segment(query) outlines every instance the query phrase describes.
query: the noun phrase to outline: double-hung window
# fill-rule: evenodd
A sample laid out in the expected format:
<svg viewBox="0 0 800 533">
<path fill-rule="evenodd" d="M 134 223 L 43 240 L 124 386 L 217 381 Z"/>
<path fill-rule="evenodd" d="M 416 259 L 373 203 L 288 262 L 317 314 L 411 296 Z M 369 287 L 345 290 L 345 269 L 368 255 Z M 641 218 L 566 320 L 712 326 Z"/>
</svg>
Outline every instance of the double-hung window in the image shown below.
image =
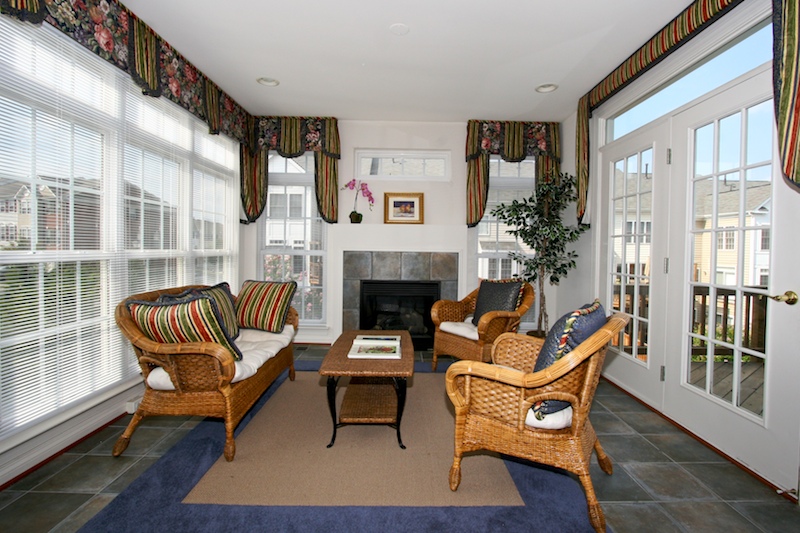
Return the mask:
<svg viewBox="0 0 800 533">
<path fill-rule="evenodd" d="M 64 414 L 84 411 L 140 382 L 140 370 L 128 342 L 123 339 L 114 321 L 115 306 L 130 294 L 182 284 L 235 282 L 238 246 L 238 152 L 236 143 L 222 136 L 209 136 L 206 125 L 167 99 L 143 96 L 128 75 L 45 24 L 39 28 L 0 16 L 0 206 L 0 225 L 7 229 L 0 234 L 0 453 L 58 424 Z"/>
<path fill-rule="evenodd" d="M 261 243 L 260 251 L 263 279 L 271 281 L 295 281 L 299 284 L 291 305 L 298 311 L 300 320 L 306 324 L 323 324 L 325 320 L 324 304 L 325 290 L 324 270 L 326 255 L 326 225 L 318 213 L 314 181 L 314 157 L 311 151 L 290 160 L 273 152 L 269 155 L 269 184 L 266 210 L 261 219 Z"/>
<path fill-rule="evenodd" d="M 492 210 L 499 205 L 530 197 L 533 193 L 535 181 L 535 159 L 531 158 L 517 163 L 510 163 L 503 160 L 498 156 L 491 156 L 489 168 L 490 185 L 486 210 L 482 219 L 477 228 L 477 267 L 478 276 L 483 279 L 506 279 L 518 274 L 522 269 L 520 264 L 509 257 L 509 252 L 514 252 L 531 255 L 535 252 L 507 231 L 511 228 L 491 214 Z M 529 312 L 522 322 L 534 322 L 533 313 Z"/>
</svg>

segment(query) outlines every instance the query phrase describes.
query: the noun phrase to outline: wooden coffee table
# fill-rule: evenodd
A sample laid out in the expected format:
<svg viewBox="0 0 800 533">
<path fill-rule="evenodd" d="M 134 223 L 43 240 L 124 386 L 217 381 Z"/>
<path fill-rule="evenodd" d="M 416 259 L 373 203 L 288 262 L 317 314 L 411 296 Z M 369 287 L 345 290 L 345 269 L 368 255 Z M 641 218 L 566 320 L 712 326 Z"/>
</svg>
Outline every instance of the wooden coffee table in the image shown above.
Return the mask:
<svg viewBox="0 0 800 533">
<path fill-rule="evenodd" d="M 322 376 L 327 376 L 327 397 L 333 424 L 333 432 L 331 440 L 327 447 L 333 446 L 338 428 L 350 424 L 384 424 L 396 429 L 399 448 L 406 449 L 401 439 L 400 426 L 406 397 L 407 379 L 413 375 L 414 365 L 414 347 L 409 332 L 402 330 L 380 330 L 380 335 L 399 335 L 401 339 L 401 359 L 349 359 L 348 355 L 353 341 L 358 334 L 376 334 L 375 330 L 352 330 L 343 332 L 331 347 L 322 362 L 319 372 Z M 340 377 L 350 377 L 343 399 L 338 419 L 336 412 L 336 392 Z"/>
</svg>

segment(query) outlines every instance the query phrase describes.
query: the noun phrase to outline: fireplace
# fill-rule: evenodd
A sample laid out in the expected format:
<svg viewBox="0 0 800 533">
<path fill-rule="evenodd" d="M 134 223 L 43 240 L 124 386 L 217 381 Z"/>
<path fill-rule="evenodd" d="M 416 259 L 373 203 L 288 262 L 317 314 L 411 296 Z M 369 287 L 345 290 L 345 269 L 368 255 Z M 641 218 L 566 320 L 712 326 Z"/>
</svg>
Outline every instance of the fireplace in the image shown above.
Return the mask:
<svg viewBox="0 0 800 533">
<path fill-rule="evenodd" d="M 361 280 L 360 291 L 360 329 L 391 330 L 409 330 L 416 351 L 432 349 L 434 327 L 430 315 L 430 310 L 434 302 L 440 299 L 440 281 L 373 280 Z"/>
<path fill-rule="evenodd" d="M 457 300 L 458 294 L 458 254 L 450 252 L 402 251 L 344 251 L 342 268 L 343 272 L 342 299 L 342 330 L 362 329 L 364 323 L 361 318 L 362 297 L 361 297 L 362 283 L 366 281 L 402 283 L 399 287 L 403 290 L 413 284 L 436 284 L 439 288 L 439 299 Z M 425 311 L 421 312 L 423 320 L 427 325 L 429 332 L 414 340 L 416 350 L 420 351 L 429 348 L 416 348 L 416 346 L 427 346 L 432 349 L 433 326 L 430 321 L 430 307 L 435 300 L 425 304 Z M 377 323 L 377 319 L 373 319 L 366 328 L 372 329 Z M 424 340 L 424 335 L 430 335 L 431 340 Z M 401 305 L 397 302 L 398 311 Z"/>
</svg>

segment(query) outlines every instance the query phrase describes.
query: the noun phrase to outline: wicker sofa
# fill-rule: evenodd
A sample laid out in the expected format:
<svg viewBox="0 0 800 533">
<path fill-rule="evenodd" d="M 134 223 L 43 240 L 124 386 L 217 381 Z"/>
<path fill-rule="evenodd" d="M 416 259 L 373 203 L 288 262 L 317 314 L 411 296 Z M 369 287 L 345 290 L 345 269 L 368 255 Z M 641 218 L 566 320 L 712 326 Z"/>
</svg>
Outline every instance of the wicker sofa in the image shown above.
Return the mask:
<svg viewBox="0 0 800 533">
<path fill-rule="evenodd" d="M 163 343 L 151 340 L 136 323 L 128 305 L 130 301 L 155 302 L 164 295 L 176 296 L 193 289 L 209 289 L 203 285 L 192 285 L 148 292 L 131 296 L 117 305 L 115 317 L 119 328 L 132 345 L 142 371 L 145 387 L 144 397 L 129 424 L 114 446 L 113 455 L 118 456 L 124 452 L 134 431 L 144 417 L 159 415 L 187 415 L 223 418 L 225 423 L 226 439 L 224 454 L 227 461 L 232 461 L 235 454 L 234 430 L 244 415 L 273 382 L 288 368 L 290 381 L 295 379 L 293 348 L 293 340 L 298 324 L 298 313 L 289 306 L 282 335 L 252 330 L 248 331 L 248 341 L 238 342 L 243 352 L 247 349 L 260 349 L 260 359 L 267 359 L 257 368 L 252 368 L 249 377 L 236 381 L 235 376 L 240 370 L 230 349 L 219 343 L 208 342 Z M 154 383 L 160 377 L 161 385 Z"/>
</svg>

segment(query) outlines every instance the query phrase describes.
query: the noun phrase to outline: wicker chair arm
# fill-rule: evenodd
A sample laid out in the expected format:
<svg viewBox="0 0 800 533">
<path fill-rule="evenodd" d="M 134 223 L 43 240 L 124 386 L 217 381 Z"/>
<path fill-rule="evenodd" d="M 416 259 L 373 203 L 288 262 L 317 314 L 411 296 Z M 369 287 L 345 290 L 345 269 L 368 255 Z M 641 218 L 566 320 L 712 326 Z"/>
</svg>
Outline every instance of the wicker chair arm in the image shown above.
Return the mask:
<svg viewBox="0 0 800 533">
<path fill-rule="evenodd" d="M 490 311 L 482 315 L 477 325 L 478 336 L 486 343 L 493 343 L 496 338 L 503 333 L 508 332 L 516 331 L 521 321 L 521 316 L 519 312 L 515 311 Z"/>
<path fill-rule="evenodd" d="M 459 378 L 469 376 L 488 379 L 516 387 L 522 387 L 525 374 L 514 369 L 477 361 L 465 360 L 454 362 L 449 366 L 446 372 L 445 379 L 446 391 L 452 402 L 456 408 L 462 408 L 466 406 L 467 402 L 459 386 Z"/>
<path fill-rule="evenodd" d="M 217 388 L 222 388 L 230 384 L 235 374 L 235 360 L 232 354 L 220 344 L 209 342 L 177 343 L 173 344 L 160 343 L 144 338 L 133 343 L 139 353 L 138 358 L 145 377 L 149 374 L 148 368 L 152 365 L 162 367 L 174 379 L 174 367 L 181 362 L 173 359 L 188 355 L 207 356 L 216 360 L 216 364 L 211 367 L 218 369 L 217 376 L 209 376 L 211 381 L 217 384 Z M 180 388 L 180 384 L 176 384 L 176 388 Z"/>
<path fill-rule="evenodd" d="M 299 315 L 296 309 L 292 307 L 290 307 L 287 315 L 286 324 L 290 324 L 294 327 L 295 331 L 299 328 Z"/>
<path fill-rule="evenodd" d="M 472 361 L 460 361 L 450 366 L 446 374 L 446 391 L 457 411 L 468 409 L 469 403 L 468 397 L 477 400 L 479 396 L 474 390 L 466 391 L 469 385 L 463 386 L 466 376 L 489 380 L 507 386 L 517 388 L 523 396 L 511 415 L 514 421 L 519 427 L 523 426 L 529 409 L 536 403 L 545 400 L 557 400 L 569 402 L 574 408 L 574 417 L 578 414 L 580 407 L 580 399 L 574 394 L 565 391 L 536 389 L 532 390 L 526 384 L 534 374 L 522 372 L 509 368 L 487 363 Z M 498 394 L 502 391 L 494 391 Z"/>
</svg>

